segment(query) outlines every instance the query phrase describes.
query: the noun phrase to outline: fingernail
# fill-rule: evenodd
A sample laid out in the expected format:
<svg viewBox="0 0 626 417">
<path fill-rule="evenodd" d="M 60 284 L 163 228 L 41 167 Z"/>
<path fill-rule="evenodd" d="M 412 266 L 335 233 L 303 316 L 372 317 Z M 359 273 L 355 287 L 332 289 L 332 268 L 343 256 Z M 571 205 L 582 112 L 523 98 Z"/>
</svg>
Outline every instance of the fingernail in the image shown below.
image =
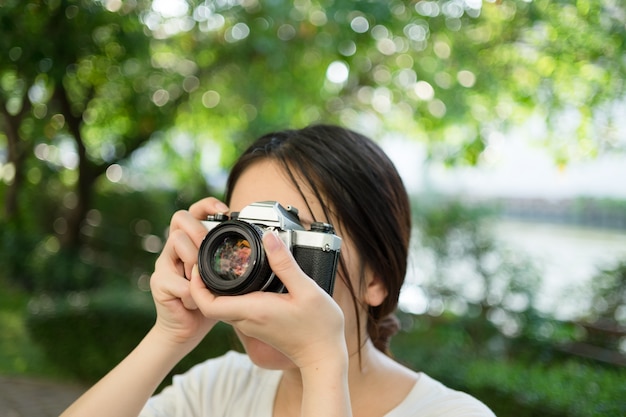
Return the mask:
<svg viewBox="0 0 626 417">
<path fill-rule="evenodd" d="M 225 213 L 229 211 L 229 207 L 225 204 L 222 202 L 217 202 L 215 208 L 221 213 Z"/>
<path fill-rule="evenodd" d="M 273 252 L 280 249 L 282 242 L 279 237 L 276 231 L 270 231 L 265 233 L 263 238 L 266 251 L 269 252 Z"/>
</svg>

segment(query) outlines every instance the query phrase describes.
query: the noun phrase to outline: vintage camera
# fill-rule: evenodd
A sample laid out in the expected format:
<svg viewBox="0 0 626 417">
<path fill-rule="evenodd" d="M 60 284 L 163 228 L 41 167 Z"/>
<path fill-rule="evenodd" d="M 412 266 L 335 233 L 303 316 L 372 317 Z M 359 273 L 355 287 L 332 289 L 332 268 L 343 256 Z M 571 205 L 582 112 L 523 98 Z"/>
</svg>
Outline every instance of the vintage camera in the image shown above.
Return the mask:
<svg viewBox="0 0 626 417">
<path fill-rule="evenodd" d="M 269 265 L 262 242 L 264 232 L 275 231 L 281 239 L 292 252 L 296 261 L 303 271 L 328 293 L 332 295 L 342 239 L 334 233 L 332 225 L 319 222 L 312 223 L 310 230 L 305 230 L 299 219 L 297 209 L 288 205 L 286 209 L 274 200 L 250 204 L 239 212 L 231 213 L 230 218 L 224 214 L 211 215 L 202 224 L 209 230 L 199 249 L 198 264 L 200 276 L 209 290 L 218 295 L 239 295 L 255 291 L 286 292 L 284 285 L 274 274 Z"/>
</svg>

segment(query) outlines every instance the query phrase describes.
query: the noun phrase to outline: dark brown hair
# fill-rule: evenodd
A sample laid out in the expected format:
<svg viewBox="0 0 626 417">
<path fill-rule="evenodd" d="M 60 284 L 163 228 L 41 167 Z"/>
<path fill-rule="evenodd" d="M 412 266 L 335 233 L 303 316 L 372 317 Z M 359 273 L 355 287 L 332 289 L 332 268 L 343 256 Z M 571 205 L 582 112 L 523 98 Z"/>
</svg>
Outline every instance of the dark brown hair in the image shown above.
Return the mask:
<svg viewBox="0 0 626 417">
<path fill-rule="evenodd" d="M 227 182 L 225 200 L 228 205 L 235 185 L 247 167 L 260 160 L 269 159 L 280 163 L 298 188 L 297 179 L 305 181 L 321 204 L 326 218 L 317 220 L 334 222 L 338 230 L 349 236 L 357 251 L 361 264 L 359 282 L 362 287 L 366 268 L 382 279 L 389 294 L 382 304 L 376 307 L 366 306 L 368 311 L 367 331 L 375 346 L 384 353 L 389 353 L 389 340 L 398 331 L 398 322 L 394 315 L 406 271 L 411 224 L 411 217 L 408 197 L 401 179 L 392 162 L 377 144 L 365 136 L 344 128 L 328 125 L 316 125 L 297 130 L 287 130 L 264 135 L 251 145 L 241 156 L 232 168 Z M 348 275 L 345 263 L 341 261 L 339 273 L 352 294 L 355 310 L 359 308 L 358 288 L 354 288 Z"/>
</svg>

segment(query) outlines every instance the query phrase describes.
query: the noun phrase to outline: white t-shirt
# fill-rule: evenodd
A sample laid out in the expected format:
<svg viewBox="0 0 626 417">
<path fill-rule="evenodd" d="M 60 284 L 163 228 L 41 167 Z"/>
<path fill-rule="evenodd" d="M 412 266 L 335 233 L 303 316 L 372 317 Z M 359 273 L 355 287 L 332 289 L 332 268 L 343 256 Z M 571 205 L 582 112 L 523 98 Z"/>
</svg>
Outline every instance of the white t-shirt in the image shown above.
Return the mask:
<svg viewBox="0 0 626 417">
<path fill-rule="evenodd" d="M 195 366 L 184 374 L 175 376 L 171 385 L 148 401 L 140 415 L 143 417 L 272 417 L 274 399 L 283 372 L 261 368 L 253 364 L 247 355 L 235 352 L 230 352 L 221 357 L 209 360 Z M 421 372 L 418 381 L 402 403 L 388 413 L 383 417 L 494 417 L 493 413 L 482 403 L 468 394 L 450 389 Z"/>
</svg>

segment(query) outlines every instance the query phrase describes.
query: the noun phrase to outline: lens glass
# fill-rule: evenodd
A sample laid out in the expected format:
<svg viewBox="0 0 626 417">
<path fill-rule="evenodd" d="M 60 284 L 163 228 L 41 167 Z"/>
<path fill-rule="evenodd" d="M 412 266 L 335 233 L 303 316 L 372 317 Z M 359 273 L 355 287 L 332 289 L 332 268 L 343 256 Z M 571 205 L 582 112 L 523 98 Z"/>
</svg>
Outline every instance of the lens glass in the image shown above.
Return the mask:
<svg viewBox="0 0 626 417">
<path fill-rule="evenodd" d="M 221 244 L 216 247 L 213 258 L 212 268 L 215 273 L 225 280 L 235 280 L 239 278 L 247 272 L 250 266 L 250 256 L 251 252 L 250 243 L 245 239 L 240 236 L 234 235 L 229 235 L 224 238 Z"/>
</svg>

